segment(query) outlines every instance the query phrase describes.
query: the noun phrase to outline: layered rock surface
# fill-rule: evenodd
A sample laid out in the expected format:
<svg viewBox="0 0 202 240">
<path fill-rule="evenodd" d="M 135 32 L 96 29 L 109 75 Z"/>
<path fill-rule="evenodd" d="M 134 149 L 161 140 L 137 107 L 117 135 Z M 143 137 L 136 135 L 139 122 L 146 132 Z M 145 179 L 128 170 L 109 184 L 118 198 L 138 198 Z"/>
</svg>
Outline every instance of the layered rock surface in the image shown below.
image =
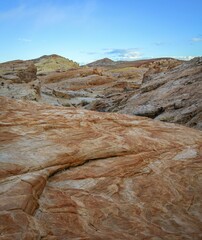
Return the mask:
<svg viewBox="0 0 202 240">
<path fill-rule="evenodd" d="M 166 72 L 150 75 L 143 79 L 143 83 L 140 88 L 127 102 L 123 108 L 120 112 L 123 113 L 131 114 L 149 117 L 164 121 L 178 123 L 197 128 L 202 130 L 202 58 L 194 58 L 193 60 L 186 62 L 181 65 Z"/>
<path fill-rule="evenodd" d="M 55 73 L 44 76 L 41 77 L 42 85 L 42 102 L 48 102 L 57 105 L 81 107 L 92 110 L 108 112 L 115 112 L 119 111 L 128 99 L 135 94 L 137 89 L 139 89 L 145 76 L 151 69 L 155 69 L 155 72 L 164 72 L 181 64 L 181 61 L 173 59 L 164 59 L 148 60 L 132 62 L 115 62 L 108 59 L 102 59 L 88 65 L 88 67 L 83 67 L 62 73 Z M 73 90 L 75 94 L 71 94 Z"/>
<path fill-rule="evenodd" d="M 36 103 L 19 101 L 1 97 L 0 102 L 2 114 L 0 116 L 1 136 L 0 179 L 0 239 L 62 239 L 153 239 L 177 240 L 182 239 L 201 239 L 202 235 L 201 179 L 200 175 L 202 155 L 201 156 L 202 135 L 200 131 L 172 124 L 165 123 L 146 118 L 108 113 L 101 113 L 72 108 L 58 107 Z"/>
<path fill-rule="evenodd" d="M 202 76 L 202 58 L 196 58 L 188 62 L 184 62 L 174 59 L 154 59 L 129 62 L 115 62 L 109 59 L 105 59 L 99 60 L 86 66 L 80 67 L 67 59 L 56 55 L 44 56 L 31 62 L 16 61 L 18 71 L 11 74 L 9 73 L 13 71 L 11 63 L 0 64 L 0 71 L 5 71 L 1 73 L 0 84 L 0 95 L 20 99 L 27 99 L 59 106 L 74 107 L 103 112 L 117 112 L 134 115 L 139 115 L 158 119 L 164 121 L 178 123 L 192 127 L 202 129 L 202 94 L 202 86 L 201 82 Z M 29 77 L 16 83 L 16 77 L 14 73 L 19 73 L 20 66 L 22 67 L 28 63 L 29 68 L 24 68 L 24 75 Z M 30 63 L 35 69 L 33 79 L 29 79 L 30 69 Z M 36 67 L 38 73 L 36 76 Z"/>
</svg>

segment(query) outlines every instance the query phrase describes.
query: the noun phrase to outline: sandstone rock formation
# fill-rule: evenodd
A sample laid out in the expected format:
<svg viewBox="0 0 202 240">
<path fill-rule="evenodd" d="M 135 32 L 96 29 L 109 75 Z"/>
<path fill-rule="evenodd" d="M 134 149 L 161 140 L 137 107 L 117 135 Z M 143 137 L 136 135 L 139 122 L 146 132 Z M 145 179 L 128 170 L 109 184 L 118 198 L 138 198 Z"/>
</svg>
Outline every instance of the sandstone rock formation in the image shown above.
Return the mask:
<svg viewBox="0 0 202 240">
<path fill-rule="evenodd" d="M 110 112 L 116 112 L 123 108 L 126 101 L 130 98 L 132 94 L 135 94 L 136 90 L 140 87 L 145 74 L 148 70 L 153 68 L 158 69 L 159 73 L 179 65 L 182 62 L 174 59 L 163 59 L 149 60 L 130 62 L 115 62 L 108 59 L 102 59 L 88 65 L 93 67 L 83 67 L 65 72 L 61 73 L 54 73 L 44 76 L 40 76 L 42 83 L 42 96 L 41 101 L 57 105 L 81 107 L 92 110 Z M 69 97 L 69 93 L 73 91 L 76 92 Z M 158 68 L 154 68 L 157 64 Z M 82 89 L 82 95 L 80 94 Z"/>
<path fill-rule="evenodd" d="M 7 62 L 0 64 L 0 95 L 18 99 L 25 99 L 29 100 L 40 101 L 41 95 L 41 83 L 39 79 L 37 79 L 37 74 L 46 76 L 52 73 L 63 72 L 68 70 L 72 68 L 78 68 L 78 64 L 70 60 L 60 56 L 54 54 L 52 55 L 43 56 L 36 59 L 24 61 L 20 60 L 13 61 Z"/>
<path fill-rule="evenodd" d="M 55 105 L 82 107 L 93 110 L 110 112 L 119 111 L 131 95 L 139 88 L 146 73 L 157 65 L 160 72 L 161 71 L 165 71 L 169 68 L 179 65 L 181 62 L 174 59 L 159 59 L 130 62 L 115 62 L 109 59 L 102 59 L 88 65 L 93 67 L 86 67 L 86 66 L 78 68 L 78 64 L 57 55 L 50 55 L 28 61 L 16 61 L 0 64 L 1 73 L 2 79 L 1 77 L 0 95 L 19 99 L 19 98 L 39 101 Z M 31 76 L 25 81 L 22 76 L 20 81 L 19 76 L 28 75 L 30 67 L 26 69 L 24 66 L 30 65 L 35 68 L 34 72 L 34 76 Z M 36 92 L 35 87 L 31 88 L 36 82 L 27 85 L 23 82 L 33 81 L 36 79 L 36 66 L 37 68 L 37 76 L 41 83 L 37 85 L 39 89 L 41 84 L 41 88 Z M 19 66 L 14 68 L 19 70 L 13 72 L 13 71 L 13 62 Z M 16 82 L 23 83 L 20 85 L 16 85 Z"/>
<path fill-rule="evenodd" d="M 3 96 L 7 96 L 11 98 L 22 99 L 32 100 L 37 101 L 40 99 L 40 82 L 37 78 L 37 69 L 33 62 L 31 61 L 26 61 L 16 60 L 18 61 L 13 61 L 0 64 L 0 95 Z"/>
<path fill-rule="evenodd" d="M 188 126 L 197 128 L 202 129 L 202 58 L 194 58 L 193 60 L 186 62 L 175 68 L 174 68 L 169 71 L 151 75 L 148 76 L 144 79 L 140 89 L 129 99 L 121 111 L 119 112 L 124 113 L 145 116 L 168 122 L 173 122 L 187 125 Z"/>
<path fill-rule="evenodd" d="M 0 79 L 7 80 L 13 83 L 27 83 L 31 81 L 36 80 L 37 76 L 36 78 L 37 69 L 33 62 L 32 61 L 28 61 L 16 60 L 17 61 L 13 61 L 2 63 L 0 65 Z"/>
<path fill-rule="evenodd" d="M 81 68 L 74 70 L 70 70 L 64 73 L 56 73 L 41 77 L 42 87 L 42 95 L 41 102 L 51 103 L 51 104 L 67 106 L 83 107 L 93 109 L 91 103 L 98 101 L 104 102 L 110 99 L 111 100 L 112 95 L 119 95 L 124 93 L 125 89 L 131 89 L 139 88 L 139 84 L 145 71 L 141 69 L 131 68 L 133 70 L 122 71 L 122 74 L 120 69 L 111 71 L 107 71 L 101 68 Z M 121 75 L 117 78 L 117 74 Z"/>
<path fill-rule="evenodd" d="M 87 239 L 114 239 L 127 240 L 141 239 L 188 240 L 192 239 L 199 240 L 202 236 L 202 212 L 201 201 L 202 197 L 200 172 L 202 165 L 201 158 L 202 132 L 182 126 L 166 123 L 146 118 L 108 113 L 101 113 L 72 108 L 58 107 L 25 101 L 19 101 L 1 97 L 0 102 L 1 111 L 0 120 L 1 133 L 0 178 L 0 239 L 7 240 L 42 239 L 46 240 Z"/>
<path fill-rule="evenodd" d="M 143 84 L 151 79 L 153 74 L 157 74 L 163 72 L 165 72 L 178 66 L 182 64 L 182 61 L 181 61 L 174 59 L 164 59 L 157 61 L 153 61 L 148 65 L 148 63 L 143 64 L 142 66 L 148 67 L 148 68 L 147 72 L 144 75 L 143 80 Z"/>
<path fill-rule="evenodd" d="M 20 99 L 26 99 L 54 105 L 72 107 L 70 106 L 103 112 L 117 112 L 135 115 L 139 115 L 158 119 L 163 121 L 179 123 L 195 128 L 202 129 L 202 104 L 201 100 L 202 84 L 201 85 L 202 69 L 201 58 L 197 58 L 187 62 L 180 61 L 175 59 L 153 59 L 129 62 L 113 61 L 109 59 L 102 59 L 83 67 L 79 67 L 73 62 L 57 55 L 49 55 L 31 61 L 13 61 L 16 65 L 14 72 L 12 67 L 13 62 L 0 64 L 1 79 L 0 77 L 0 95 Z M 37 76 L 38 80 L 36 80 L 36 65 L 38 70 Z"/>
<path fill-rule="evenodd" d="M 7 96 L 11 98 L 28 100 L 37 101 L 39 101 L 41 97 L 41 84 L 39 80 L 37 80 L 27 83 L 20 83 L 22 84 L 14 83 L 10 83 L 7 81 L 0 81 L 0 92 L 1 96 Z"/>
</svg>

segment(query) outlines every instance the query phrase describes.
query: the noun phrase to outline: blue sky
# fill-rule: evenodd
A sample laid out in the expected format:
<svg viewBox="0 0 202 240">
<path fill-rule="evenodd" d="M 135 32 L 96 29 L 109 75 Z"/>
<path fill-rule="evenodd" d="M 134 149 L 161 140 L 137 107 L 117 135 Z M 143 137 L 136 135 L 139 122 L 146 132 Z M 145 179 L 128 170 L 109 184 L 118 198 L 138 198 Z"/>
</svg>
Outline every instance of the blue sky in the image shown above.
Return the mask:
<svg viewBox="0 0 202 240">
<path fill-rule="evenodd" d="M 29 59 L 36 58 L 42 55 L 46 55 L 55 53 L 69 58 L 82 64 L 106 57 L 116 60 L 133 60 L 147 58 L 167 56 L 186 59 L 196 56 L 202 56 L 202 0 L 0 0 L 0 62 L 16 59 Z"/>
</svg>

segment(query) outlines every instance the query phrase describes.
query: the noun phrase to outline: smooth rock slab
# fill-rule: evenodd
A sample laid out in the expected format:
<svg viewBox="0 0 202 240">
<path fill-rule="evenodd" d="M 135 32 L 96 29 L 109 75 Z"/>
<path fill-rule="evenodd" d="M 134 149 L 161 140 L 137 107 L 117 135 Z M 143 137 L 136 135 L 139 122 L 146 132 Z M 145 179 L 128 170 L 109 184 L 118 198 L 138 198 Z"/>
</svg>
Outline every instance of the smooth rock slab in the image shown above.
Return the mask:
<svg viewBox="0 0 202 240">
<path fill-rule="evenodd" d="M 0 239 L 109 239 L 167 239 L 202 239 L 201 174 L 201 160 L 202 132 L 173 124 L 164 123 L 147 118 L 105 113 L 100 113 L 70 108 L 55 107 L 31 102 L 17 101 L 1 97 L 0 102 L 1 106 L 0 125 L 1 129 L 0 186 Z"/>
</svg>

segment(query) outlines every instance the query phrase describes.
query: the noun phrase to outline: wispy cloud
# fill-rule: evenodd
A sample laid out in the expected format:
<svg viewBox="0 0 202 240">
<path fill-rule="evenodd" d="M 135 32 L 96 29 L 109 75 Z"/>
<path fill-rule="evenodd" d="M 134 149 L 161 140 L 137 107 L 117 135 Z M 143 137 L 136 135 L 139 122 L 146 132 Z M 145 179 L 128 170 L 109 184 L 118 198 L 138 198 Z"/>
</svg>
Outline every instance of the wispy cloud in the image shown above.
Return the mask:
<svg viewBox="0 0 202 240">
<path fill-rule="evenodd" d="M 26 42 L 27 43 L 33 41 L 31 39 L 25 38 L 18 38 L 18 41 L 22 42 Z"/>
<path fill-rule="evenodd" d="M 178 59 L 181 60 L 186 60 L 184 61 L 189 60 L 190 60 L 194 58 L 196 56 L 175 56 L 177 57 L 173 57 Z"/>
<path fill-rule="evenodd" d="M 105 50 L 105 54 L 108 55 L 112 56 L 113 59 L 118 60 L 135 60 L 140 58 L 144 55 L 139 51 L 141 49 L 139 48 L 131 48 L 127 49 L 111 49 Z"/>
<path fill-rule="evenodd" d="M 81 54 L 94 55 L 98 54 L 100 52 L 98 51 L 99 52 L 87 51 L 80 51 Z"/>
<path fill-rule="evenodd" d="M 194 37 L 196 38 L 192 38 L 192 42 L 202 42 L 202 37 Z"/>
<path fill-rule="evenodd" d="M 180 56 L 174 55 L 176 56 L 165 55 L 161 56 L 163 55 L 159 55 L 155 56 L 148 56 L 143 58 L 145 59 L 160 58 L 172 58 L 180 60 L 188 61 L 196 57 L 197 56 Z"/>
<path fill-rule="evenodd" d="M 161 46 L 165 44 L 164 42 L 160 41 L 156 42 L 154 42 L 154 45 L 157 46 Z"/>
<path fill-rule="evenodd" d="M 192 59 L 196 57 L 197 56 L 164 56 L 166 57 L 173 58 L 181 60 L 183 60 L 187 61 Z"/>
</svg>

